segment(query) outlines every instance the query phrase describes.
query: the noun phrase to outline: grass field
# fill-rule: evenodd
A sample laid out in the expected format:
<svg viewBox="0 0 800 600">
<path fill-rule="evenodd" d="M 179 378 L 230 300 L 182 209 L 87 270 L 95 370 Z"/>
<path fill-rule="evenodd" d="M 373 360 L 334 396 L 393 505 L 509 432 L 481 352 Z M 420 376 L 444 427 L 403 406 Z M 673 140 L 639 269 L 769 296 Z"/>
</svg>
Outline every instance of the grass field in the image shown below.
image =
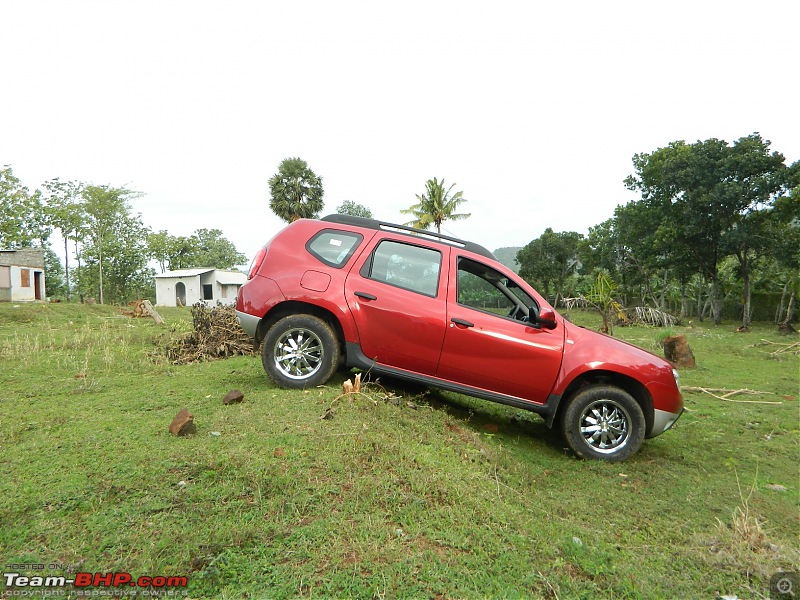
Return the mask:
<svg viewBox="0 0 800 600">
<path fill-rule="evenodd" d="M 167 327 L 120 316 L 119 310 L 102 306 L 0 304 L 0 565 L 45 564 L 44 575 L 122 571 L 137 576 L 187 576 L 188 588 L 172 590 L 192 598 L 669 598 L 766 598 L 771 574 L 800 568 L 800 357 L 779 350 L 794 341 L 775 334 L 773 324 L 755 325 L 750 333 L 737 335 L 733 324 L 672 328 L 687 335 L 699 367 L 681 372 L 683 386 L 756 390 L 765 393 L 718 398 L 701 392 L 685 393 L 688 411 L 670 432 L 646 442 L 641 452 L 622 465 L 579 461 L 536 415 L 465 397 L 383 384 L 357 397 L 339 398 L 344 372 L 327 387 L 299 393 L 278 389 L 265 377 L 258 357 L 241 357 L 184 366 L 170 365 L 162 356 L 166 337 L 190 329 L 189 309 L 163 309 Z M 661 329 L 617 328 L 616 335 L 658 353 Z M 182 406 L 193 412 L 198 433 L 180 438 L 169 433 L 168 424 Z M 246 402 L 223 406 L 222 397 L 233 388 L 244 391 Z M 597 316 L 578 312 L 573 319 L 596 328 Z M 320 419 L 332 405 L 335 418 Z M 17 568 L 26 577 L 43 573 Z"/>
</svg>

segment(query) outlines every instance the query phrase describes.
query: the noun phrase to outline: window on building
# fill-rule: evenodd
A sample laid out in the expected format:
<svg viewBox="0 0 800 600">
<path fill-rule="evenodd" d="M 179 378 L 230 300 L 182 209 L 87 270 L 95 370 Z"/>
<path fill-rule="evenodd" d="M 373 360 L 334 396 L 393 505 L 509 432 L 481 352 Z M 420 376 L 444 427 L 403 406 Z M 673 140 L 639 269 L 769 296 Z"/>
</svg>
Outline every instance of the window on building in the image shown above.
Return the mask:
<svg viewBox="0 0 800 600">
<path fill-rule="evenodd" d="M 21 287 L 25 288 L 30 287 L 30 269 L 21 269 L 20 272 L 21 283 Z"/>
<path fill-rule="evenodd" d="M 203 299 L 206 300 L 213 300 L 213 284 L 204 284 L 202 285 L 203 293 Z"/>
</svg>

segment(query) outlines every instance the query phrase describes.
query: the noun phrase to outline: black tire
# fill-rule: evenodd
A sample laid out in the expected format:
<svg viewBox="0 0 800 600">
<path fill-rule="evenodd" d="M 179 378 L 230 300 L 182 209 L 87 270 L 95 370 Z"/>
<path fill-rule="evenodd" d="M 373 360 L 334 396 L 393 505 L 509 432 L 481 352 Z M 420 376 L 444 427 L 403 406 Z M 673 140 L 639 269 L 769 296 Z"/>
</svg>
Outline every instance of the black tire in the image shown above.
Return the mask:
<svg viewBox="0 0 800 600">
<path fill-rule="evenodd" d="M 290 315 L 276 322 L 268 331 L 262 343 L 262 364 L 267 374 L 281 387 L 292 389 L 304 389 L 326 383 L 333 375 L 340 363 L 340 347 L 335 333 L 327 323 L 313 315 Z"/>
<path fill-rule="evenodd" d="M 580 390 L 570 400 L 563 413 L 561 420 L 561 429 L 570 448 L 581 458 L 604 460 L 608 462 L 618 462 L 627 459 L 639 450 L 644 440 L 646 426 L 643 411 L 633 397 L 621 388 L 605 385 L 593 385 Z"/>
</svg>

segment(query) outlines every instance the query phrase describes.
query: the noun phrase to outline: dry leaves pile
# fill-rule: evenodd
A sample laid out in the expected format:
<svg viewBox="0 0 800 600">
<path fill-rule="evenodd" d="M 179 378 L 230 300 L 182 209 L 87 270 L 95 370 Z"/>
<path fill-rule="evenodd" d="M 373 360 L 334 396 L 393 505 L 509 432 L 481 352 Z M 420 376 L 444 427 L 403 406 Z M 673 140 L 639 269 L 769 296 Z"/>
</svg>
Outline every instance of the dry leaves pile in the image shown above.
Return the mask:
<svg viewBox="0 0 800 600">
<path fill-rule="evenodd" d="M 165 350 L 168 359 L 174 364 L 187 364 L 239 355 L 250 355 L 255 354 L 253 342 L 241 328 L 237 320 L 233 306 L 221 306 L 209 308 L 198 302 L 191 309 L 194 331 L 169 342 Z"/>
</svg>

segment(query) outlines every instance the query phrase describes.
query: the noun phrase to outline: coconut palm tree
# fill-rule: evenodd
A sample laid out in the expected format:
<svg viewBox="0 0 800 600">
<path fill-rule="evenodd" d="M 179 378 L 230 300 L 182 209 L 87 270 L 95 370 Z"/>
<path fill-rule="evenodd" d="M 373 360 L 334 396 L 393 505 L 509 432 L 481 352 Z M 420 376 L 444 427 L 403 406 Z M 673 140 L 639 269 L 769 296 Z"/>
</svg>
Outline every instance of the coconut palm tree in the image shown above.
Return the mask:
<svg viewBox="0 0 800 600">
<path fill-rule="evenodd" d="M 278 173 L 268 180 L 271 195 L 270 208 L 281 219 L 289 223 L 301 218 L 314 218 L 318 216 L 324 205 L 323 197 L 322 178 L 318 176 L 310 169 L 305 161 L 298 158 L 287 158 L 280 163 Z"/>
<path fill-rule="evenodd" d="M 459 205 L 467 201 L 463 196 L 463 191 L 450 195 L 456 183 L 445 189 L 445 180 L 439 181 L 434 177 L 426 182 L 426 192 L 421 195 L 416 195 L 418 202 L 406 210 L 399 211 L 403 214 L 413 215 L 415 219 L 405 224 L 422 229 L 428 229 L 432 224 L 436 225 L 437 232 L 441 234 L 441 224 L 447 220 L 461 220 L 470 217 L 471 213 L 455 213 Z"/>
</svg>

